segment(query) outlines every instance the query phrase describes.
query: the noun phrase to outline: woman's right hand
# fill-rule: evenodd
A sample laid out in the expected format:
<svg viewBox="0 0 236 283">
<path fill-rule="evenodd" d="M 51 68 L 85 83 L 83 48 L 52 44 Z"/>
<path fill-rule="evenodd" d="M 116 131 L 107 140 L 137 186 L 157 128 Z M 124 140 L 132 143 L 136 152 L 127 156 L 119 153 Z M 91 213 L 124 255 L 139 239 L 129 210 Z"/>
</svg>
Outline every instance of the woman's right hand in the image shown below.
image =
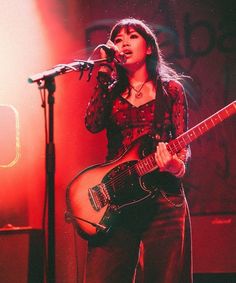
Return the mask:
<svg viewBox="0 0 236 283">
<path fill-rule="evenodd" d="M 109 62 L 107 61 L 101 62 L 99 69 L 99 72 L 104 73 L 105 73 L 111 76 L 113 71 L 114 69 L 115 71 L 115 64 L 114 60 L 112 60 Z M 118 55 L 119 50 L 111 40 L 108 40 L 106 44 L 107 46 L 115 51 L 115 57 L 117 52 Z M 108 56 L 103 48 L 100 48 L 100 57 L 101 59 L 105 59 L 109 57 Z"/>
<path fill-rule="evenodd" d="M 115 52 L 115 57 L 119 56 L 120 52 L 117 46 L 110 40 L 108 40 L 105 45 L 109 47 L 109 48 L 114 50 Z M 100 51 L 100 55 L 102 59 L 107 58 L 107 55 L 105 51 L 101 48 Z"/>
</svg>

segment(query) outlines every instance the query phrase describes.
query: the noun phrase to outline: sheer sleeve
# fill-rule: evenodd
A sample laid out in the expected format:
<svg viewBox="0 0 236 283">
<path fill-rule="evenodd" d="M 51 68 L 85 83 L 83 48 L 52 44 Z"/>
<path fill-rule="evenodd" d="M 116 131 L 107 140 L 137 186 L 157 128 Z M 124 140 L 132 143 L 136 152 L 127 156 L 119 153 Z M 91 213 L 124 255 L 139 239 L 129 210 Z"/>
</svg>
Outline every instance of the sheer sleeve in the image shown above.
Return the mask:
<svg viewBox="0 0 236 283">
<path fill-rule="evenodd" d="M 108 118 L 110 106 L 111 94 L 108 89 L 109 86 L 111 82 L 111 78 L 104 73 L 100 73 L 98 79 L 98 83 L 90 100 L 88 104 L 88 105 L 85 117 L 85 125 L 87 129 L 91 132 L 96 133 L 106 128 L 107 121 L 109 120 Z"/>
</svg>

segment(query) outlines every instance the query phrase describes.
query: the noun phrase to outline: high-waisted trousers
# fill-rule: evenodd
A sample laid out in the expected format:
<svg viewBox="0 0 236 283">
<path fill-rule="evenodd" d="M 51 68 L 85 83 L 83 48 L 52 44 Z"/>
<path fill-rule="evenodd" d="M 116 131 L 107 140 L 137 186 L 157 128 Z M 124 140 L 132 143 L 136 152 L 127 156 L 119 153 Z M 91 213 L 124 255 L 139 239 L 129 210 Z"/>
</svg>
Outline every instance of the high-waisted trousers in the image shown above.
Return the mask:
<svg viewBox="0 0 236 283">
<path fill-rule="evenodd" d="M 192 283 L 192 265 L 191 242 L 191 231 L 188 205 L 183 190 L 176 193 L 169 194 L 161 192 L 153 199 L 146 201 L 141 204 L 130 207 L 124 210 L 119 217 L 119 221 L 114 226 L 111 232 L 88 242 L 88 249 L 84 282 L 87 283 Z"/>
</svg>

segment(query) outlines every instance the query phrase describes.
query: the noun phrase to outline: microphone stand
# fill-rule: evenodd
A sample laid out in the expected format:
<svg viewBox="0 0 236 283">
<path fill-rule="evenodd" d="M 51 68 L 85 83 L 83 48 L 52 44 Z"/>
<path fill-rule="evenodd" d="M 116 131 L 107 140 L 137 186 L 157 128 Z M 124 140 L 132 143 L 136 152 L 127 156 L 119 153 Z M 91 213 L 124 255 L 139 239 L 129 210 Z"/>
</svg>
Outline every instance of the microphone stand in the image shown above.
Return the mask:
<svg viewBox="0 0 236 283">
<path fill-rule="evenodd" d="M 84 71 L 89 71 L 87 81 L 89 81 L 92 75 L 92 71 L 95 64 L 103 62 L 110 60 L 110 58 L 105 58 L 92 61 L 87 61 L 75 60 L 74 62 L 67 64 L 61 64 L 57 65 L 51 69 L 42 72 L 34 75 L 28 78 L 28 83 L 38 83 L 39 89 L 43 89 L 47 90 L 48 96 L 47 102 L 48 104 L 48 139 L 46 142 L 46 187 L 48 199 L 48 225 L 47 230 L 48 234 L 47 237 L 48 241 L 47 252 L 47 268 L 46 281 L 49 283 L 55 283 L 55 215 L 55 155 L 54 132 L 54 106 L 55 102 L 54 95 L 56 88 L 55 81 L 55 77 L 61 75 L 74 71 L 81 73 L 79 79 L 81 79 Z"/>
<path fill-rule="evenodd" d="M 55 192 L 54 188 L 55 184 L 55 155 L 54 132 L 54 93 L 56 88 L 55 81 L 54 77 L 49 77 L 45 79 L 45 87 L 48 91 L 48 142 L 46 142 L 46 182 L 48 198 L 48 265 L 47 263 L 48 271 L 47 269 L 48 282 L 55 282 L 55 240 L 55 216 L 54 218 L 55 212 Z"/>
</svg>

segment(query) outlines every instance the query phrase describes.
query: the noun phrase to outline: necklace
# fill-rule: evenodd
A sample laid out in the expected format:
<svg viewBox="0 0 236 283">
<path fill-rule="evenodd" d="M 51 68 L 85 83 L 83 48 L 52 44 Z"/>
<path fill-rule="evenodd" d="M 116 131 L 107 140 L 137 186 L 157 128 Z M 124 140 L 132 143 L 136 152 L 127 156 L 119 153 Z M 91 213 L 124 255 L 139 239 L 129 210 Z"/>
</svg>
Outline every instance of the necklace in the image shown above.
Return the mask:
<svg viewBox="0 0 236 283">
<path fill-rule="evenodd" d="M 141 86 L 138 90 L 133 86 L 130 84 L 130 86 L 135 92 L 135 98 L 141 98 L 143 95 L 142 90 L 147 81 L 147 80 L 143 82 Z"/>
</svg>

